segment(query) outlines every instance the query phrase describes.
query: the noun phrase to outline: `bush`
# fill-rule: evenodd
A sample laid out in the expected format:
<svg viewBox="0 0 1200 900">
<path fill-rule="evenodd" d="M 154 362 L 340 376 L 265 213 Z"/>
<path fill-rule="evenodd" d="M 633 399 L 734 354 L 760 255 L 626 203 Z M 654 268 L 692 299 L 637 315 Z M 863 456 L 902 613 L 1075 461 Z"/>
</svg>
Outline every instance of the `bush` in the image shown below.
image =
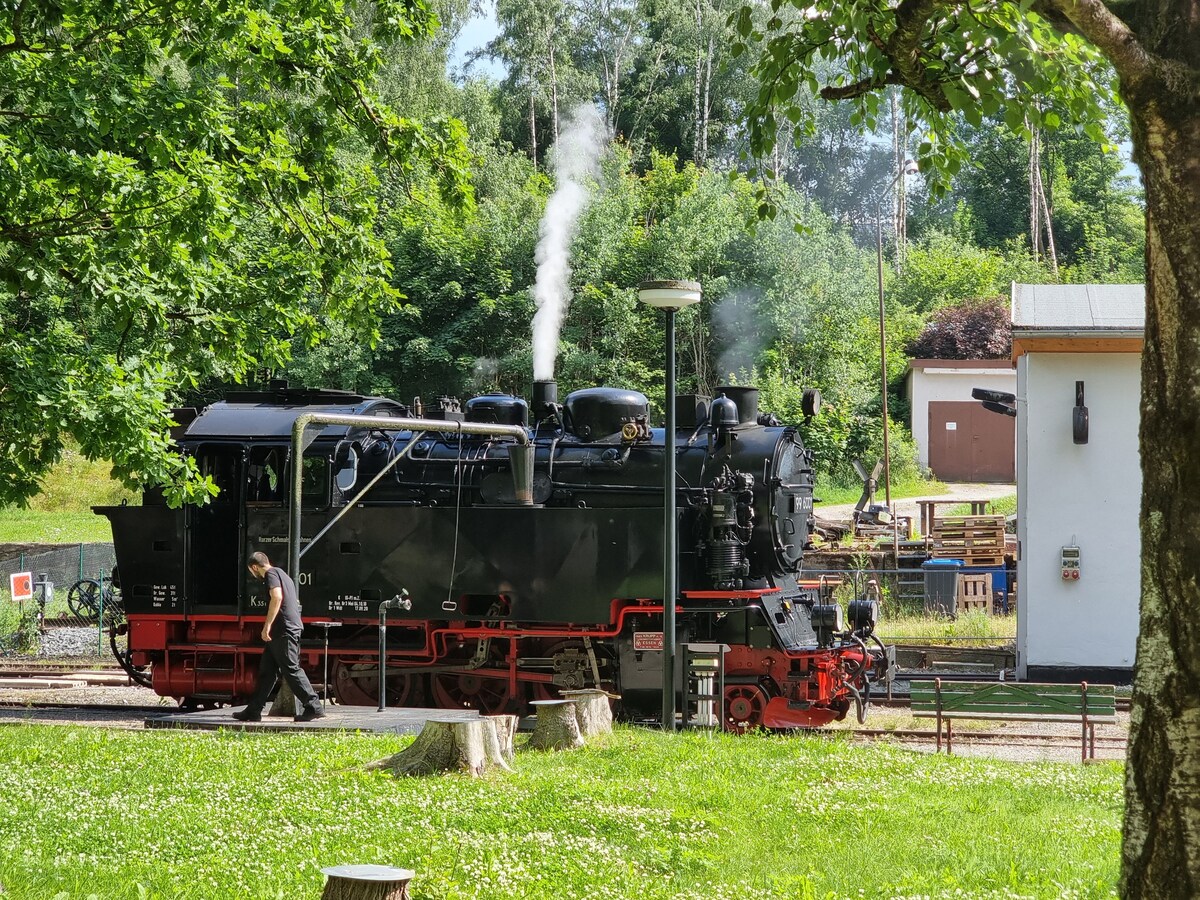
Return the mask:
<svg viewBox="0 0 1200 900">
<path fill-rule="evenodd" d="M 1002 296 L 961 302 L 937 310 L 919 336 L 905 347 L 909 357 L 928 359 L 993 359 L 1006 358 L 1011 354 L 1012 340 L 1012 326 L 1007 302 Z"/>
</svg>

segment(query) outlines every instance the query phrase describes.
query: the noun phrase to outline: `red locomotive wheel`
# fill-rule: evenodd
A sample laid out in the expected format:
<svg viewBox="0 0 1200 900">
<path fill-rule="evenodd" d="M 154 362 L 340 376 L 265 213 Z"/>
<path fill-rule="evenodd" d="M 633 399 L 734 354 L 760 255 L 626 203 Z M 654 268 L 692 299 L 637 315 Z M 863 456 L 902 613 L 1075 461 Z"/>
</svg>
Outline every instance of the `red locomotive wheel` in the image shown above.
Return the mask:
<svg viewBox="0 0 1200 900">
<path fill-rule="evenodd" d="M 484 677 L 469 672 L 465 673 L 440 673 L 432 675 L 432 692 L 435 705 L 440 708 L 459 708 L 474 709 L 483 714 L 501 714 L 512 708 L 514 699 L 509 695 L 507 682 L 502 679 Z"/>
<path fill-rule="evenodd" d="M 742 734 L 762 725 L 764 712 L 769 698 L 760 686 L 749 684 L 726 685 L 724 696 L 725 704 L 724 730 L 731 732 Z"/>
<path fill-rule="evenodd" d="M 339 704 L 361 706 L 378 706 L 378 666 L 373 663 L 346 663 L 339 660 L 332 663 L 330 675 L 332 692 Z M 424 678 L 423 674 L 410 674 L 395 668 L 387 670 L 387 706 L 411 707 L 424 705 L 425 695 Z"/>
</svg>

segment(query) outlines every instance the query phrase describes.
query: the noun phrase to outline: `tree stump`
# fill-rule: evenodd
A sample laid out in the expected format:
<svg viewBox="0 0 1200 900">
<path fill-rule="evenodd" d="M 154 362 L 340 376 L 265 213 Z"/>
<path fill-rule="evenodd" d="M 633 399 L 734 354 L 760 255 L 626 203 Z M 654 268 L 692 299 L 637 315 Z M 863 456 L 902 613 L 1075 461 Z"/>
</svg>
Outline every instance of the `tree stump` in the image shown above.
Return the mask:
<svg viewBox="0 0 1200 900">
<path fill-rule="evenodd" d="M 411 870 L 378 865 L 346 865 L 321 869 L 328 878 L 320 900 L 408 900 L 407 884 L 416 874 Z"/>
<path fill-rule="evenodd" d="M 514 715 L 495 715 L 482 717 L 488 721 L 494 722 L 494 727 L 485 729 L 485 739 L 489 741 L 495 740 L 494 752 L 505 761 L 512 761 L 514 757 L 514 744 L 518 721 L 518 717 Z"/>
<path fill-rule="evenodd" d="M 456 769 L 476 776 L 493 767 L 511 771 L 508 761 L 511 757 L 512 736 L 516 728 L 516 716 L 499 715 L 473 719 L 451 718 L 430 718 L 412 744 L 403 751 L 367 765 L 368 770 L 389 769 L 394 776 L 432 774 Z"/>
<path fill-rule="evenodd" d="M 577 718 L 575 701 L 567 699 L 531 701 L 531 705 L 537 710 L 536 725 L 529 746 L 535 749 L 548 750 L 567 750 L 582 747 L 584 743 Z"/>
<path fill-rule="evenodd" d="M 588 689 L 561 691 L 561 698 L 574 701 L 576 711 L 576 717 L 581 735 L 585 739 L 593 735 L 611 733 L 613 719 L 609 694 L 603 690 L 592 688 Z"/>
<path fill-rule="evenodd" d="M 276 697 L 267 714 L 270 717 L 293 717 L 301 711 L 294 694 L 286 680 L 280 678 Z"/>
</svg>

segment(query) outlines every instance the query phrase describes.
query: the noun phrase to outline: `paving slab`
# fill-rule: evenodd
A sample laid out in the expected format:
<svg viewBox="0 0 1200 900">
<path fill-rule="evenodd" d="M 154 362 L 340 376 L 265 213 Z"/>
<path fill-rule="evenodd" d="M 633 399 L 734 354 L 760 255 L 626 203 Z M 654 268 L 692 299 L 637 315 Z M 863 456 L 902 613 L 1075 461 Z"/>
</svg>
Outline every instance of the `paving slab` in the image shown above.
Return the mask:
<svg viewBox="0 0 1200 900">
<path fill-rule="evenodd" d="M 390 707 L 382 711 L 369 707 L 328 705 L 325 718 L 303 723 L 296 722 L 289 716 L 265 716 L 258 722 L 242 722 L 232 718 L 232 713 L 245 707 L 157 715 L 146 718 L 144 724 L 146 728 L 184 728 L 204 730 L 233 729 L 264 732 L 338 731 L 354 731 L 399 734 L 417 734 L 430 718 L 450 718 L 462 721 L 469 721 L 479 718 L 479 713 L 473 710 L 460 710 Z"/>
</svg>

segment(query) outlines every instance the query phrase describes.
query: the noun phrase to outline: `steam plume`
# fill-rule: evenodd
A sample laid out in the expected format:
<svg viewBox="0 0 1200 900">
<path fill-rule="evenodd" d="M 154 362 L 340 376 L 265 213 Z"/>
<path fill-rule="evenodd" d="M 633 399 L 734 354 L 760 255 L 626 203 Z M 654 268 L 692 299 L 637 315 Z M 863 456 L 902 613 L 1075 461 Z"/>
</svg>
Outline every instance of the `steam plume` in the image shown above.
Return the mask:
<svg viewBox="0 0 1200 900">
<path fill-rule="evenodd" d="M 718 360 L 718 383 L 726 383 L 730 377 L 745 377 L 756 365 L 767 342 L 761 331 L 762 319 L 760 308 L 763 296 L 760 290 L 752 288 L 742 288 L 726 296 L 712 311 L 712 326 L 719 346 L 723 347 Z"/>
<path fill-rule="evenodd" d="M 548 201 L 539 229 L 540 238 L 534 255 L 538 266 L 533 294 L 537 309 L 533 322 L 533 356 L 535 380 L 552 380 L 560 327 L 570 299 L 570 247 L 577 229 L 579 217 L 589 199 L 586 180 L 596 172 L 598 161 L 607 141 L 601 116 L 593 105 L 585 104 L 573 110 L 567 120 L 553 151 L 553 165 L 558 186 Z"/>
</svg>

